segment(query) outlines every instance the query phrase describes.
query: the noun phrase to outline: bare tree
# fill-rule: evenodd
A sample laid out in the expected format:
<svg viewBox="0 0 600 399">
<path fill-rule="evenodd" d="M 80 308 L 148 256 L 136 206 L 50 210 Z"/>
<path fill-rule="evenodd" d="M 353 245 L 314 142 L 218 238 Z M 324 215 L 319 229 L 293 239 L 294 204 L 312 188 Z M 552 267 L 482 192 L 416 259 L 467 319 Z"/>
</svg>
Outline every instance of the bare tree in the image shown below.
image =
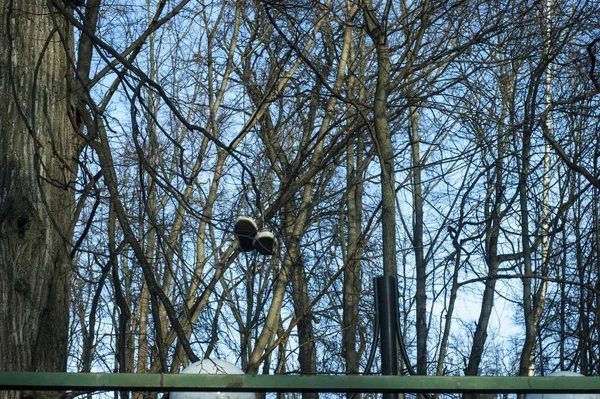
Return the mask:
<svg viewBox="0 0 600 399">
<path fill-rule="evenodd" d="M 3 329 L 0 340 L 0 371 L 65 371 L 67 362 L 67 344 L 69 337 L 69 302 L 71 267 L 69 255 L 72 239 L 79 138 L 73 112 L 73 37 L 72 28 L 50 3 L 36 1 L 20 4 L 3 0 L 0 4 L 1 67 L 0 90 L 3 99 L 0 106 L 0 226 L 0 269 L 3 276 L 0 280 L 0 290 L 2 297 L 0 308 L 0 324 Z M 0 398 L 21 397 L 22 393 L 2 391 Z"/>
</svg>

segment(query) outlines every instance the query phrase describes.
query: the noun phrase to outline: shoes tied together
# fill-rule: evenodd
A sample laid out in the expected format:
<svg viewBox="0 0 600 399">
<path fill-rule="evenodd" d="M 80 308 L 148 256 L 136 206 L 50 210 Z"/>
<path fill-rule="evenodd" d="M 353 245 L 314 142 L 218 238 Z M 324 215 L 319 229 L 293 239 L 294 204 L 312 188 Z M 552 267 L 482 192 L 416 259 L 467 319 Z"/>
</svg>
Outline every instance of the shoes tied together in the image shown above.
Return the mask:
<svg viewBox="0 0 600 399">
<path fill-rule="evenodd" d="M 239 243 L 241 251 L 248 252 L 255 250 L 262 255 L 269 256 L 273 254 L 275 243 L 273 232 L 265 231 L 259 232 L 256 223 L 252 218 L 246 217 L 238 217 L 234 227 L 234 231 Z"/>
</svg>

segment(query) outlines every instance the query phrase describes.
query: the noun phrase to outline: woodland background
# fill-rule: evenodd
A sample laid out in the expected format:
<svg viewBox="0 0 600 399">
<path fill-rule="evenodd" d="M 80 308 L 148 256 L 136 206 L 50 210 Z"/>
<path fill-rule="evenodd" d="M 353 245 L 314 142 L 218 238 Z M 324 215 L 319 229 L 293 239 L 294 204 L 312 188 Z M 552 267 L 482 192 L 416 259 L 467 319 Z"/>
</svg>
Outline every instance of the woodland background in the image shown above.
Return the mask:
<svg viewBox="0 0 600 399">
<path fill-rule="evenodd" d="M 0 261 L 3 273 L 1 323 L 23 332 L 0 337 L 0 369 L 114 372 L 177 372 L 191 361 L 213 356 L 235 363 L 249 373 L 363 373 L 373 337 L 373 277 L 385 274 L 398 277 L 402 335 L 416 373 L 434 375 L 542 375 L 560 369 L 600 375 L 600 124 L 598 60 L 600 48 L 600 3 L 593 1 L 455 0 L 376 1 L 332 0 L 311 1 L 89 0 L 83 5 L 50 2 L 1 0 L 2 74 L 1 136 Z M 240 253 L 232 231 L 237 216 L 249 216 L 275 234 L 279 247 L 271 258 Z"/>
</svg>

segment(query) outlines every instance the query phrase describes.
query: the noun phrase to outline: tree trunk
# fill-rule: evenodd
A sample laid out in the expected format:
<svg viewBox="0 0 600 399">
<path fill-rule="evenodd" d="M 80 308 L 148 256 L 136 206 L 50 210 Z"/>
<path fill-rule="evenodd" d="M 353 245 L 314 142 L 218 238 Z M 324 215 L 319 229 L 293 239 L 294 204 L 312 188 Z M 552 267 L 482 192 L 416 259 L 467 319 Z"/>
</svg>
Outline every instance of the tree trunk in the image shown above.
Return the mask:
<svg viewBox="0 0 600 399">
<path fill-rule="evenodd" d="M 412 161 L 413 229 L 413 245 L 415 256 L 416 280 L 416 313 L 417 357 L 417 374 L 422 375 L 427 375 L 427 315 L 426 276 L 426 263 L 424 255 L 423 227 L 424 223 L 424 218 L 422 188 L 422 166 L 420 156 L 420 139 L 418 121 L 419 117 L 417 107 L 411 106 L 409 109 L 409 119 L 411 136 L 409 137 L 411 145 Z"/>
<path fill-rule="evenodd" d="M 539 324 L 545 303 L 547 285 L 547 281 L 541 280 L 537 289 L 532 284 L 531 279 L 524 279 L 524 318 L 526 325 L 526 333 L 520 361 L 520 376 L 533 376 L 535 367 L 534 362 L 534 356 L 535 342 L 538 335 Z M 544 174 L 542 184 L 543 197 L 542 210 L 541 272 L 535 273 L 545 276 L 548 262 L 549 246 L 548 238 L 549 198 L 550 184 L 549 180 L 550 168 L 550 144 L 546 140 L 544 152 Z M 519 191 L 521 202 L 523 247 L 524 259 L 524 269 L 526 275 L 533 274 L 528 239 L 530 233 L 526 230 L 528 226 L 527 214 L 526 179 L 528 171 L 529 159 L 528 161 L 529 149 L 523 144 L 523 171 L 519 183 Z M 545 108 L 546 116 L 543 128 L 550 135 L 553 131 L 551 112 L 552 96 L 551 92 L 553 75 L 550 64 L 546 67 L 545 92 L 546 103 Z M 546 27 L 544 31 L 544 57 L 549 57 L 551 41 L 551 12 L 552 4 L 551 0 L 545 1 L 546 9 Z"/>
<path fill-rule="evenodd" d="M 373 109 L 374 119 L 373 140 L 375 144 L 381 169 L 382 227 L 383 261 L 384 275 L 397 277 L 396 244 L 396 207 L 394 164 L 393 148 L 387 114 L 390 81 L 391 61 L 388 46 L 386 27 L 386 16 L 382 17 L 383 23 L 378 21 L 371 1 L 365 1 L 363 5 L 366 31 L 376 46 L 377 62 L 377 77 Z"/>
<path fill-rule="evenodd" d="M 316 349 L 314 331 L 312 317 L 303 317 L 310 304 L 310 299 L 308 293 L 308 285 L 306 273 L 302 259 L 300 254 L 296 259 L 292 266 L 291 271 L 292 292 L 295 314 L 300 320 L 297 326 L 298 334 L 299 352 L 298 357 L 300 368 L 302 374 L 315 374 L 317 370 L 316 357 Z M 302 399 L 317 399 L 320 395 L 316 392 L 302 392 Z"/>
<path fill-rule="evenodd" d="M 361 291 L 361 263 L 360 259 L 362 253 L 360 240 L 361 232 L 363 183 L 361 178 L 363 169 L 359 165 L 363 156 L 363 148 L 362 139 L 358 138 L 357 143 L 349 147 L 346 155 L 347 167 L 347 177 L 348 193 L 346 201 L 347 215 L 347 243 L 344 270 L 343 301 L 343 323 L 342 327 L 343 333 L 342 339 L 343 347 L 342 352 L 346 362 L 346 374 L 359 374 L 359 354 L 356 347 L 357 341 L 356 337 L 359 320 L 359 302 Z M 359 398 L 358 394 L 349 394 L 348 397 Z"/>
<path fill-rule="evenodd" d="M 0 110 L 0 274 L 0 371 L 64 371 L 66 367 L 69 318 L 70 250 L 74 197 L 73 185 L 76 171 L 76 153 L 74 129 L 69 117 L 70 108 L 69 81 L 72 75 L 67 55 L 72 51 L 72 35 L 62 17 L 52 14 L 43 1 L 18 2 L 0 0 Z M 3 391 L 0 398 L 21 397 L 20 393 Z M 53 17 L 59 25 L 53 25 Z"/>
<path fill-rule="evenodd" d="M 495 293 L 496 275 L 499 269 L 500 262 L 498 249 L 502 221 L 504 216 L 504 212 L 501 207 L 503 201 L 505 189 L 504 180 L 504 160 L 510 139 L 509 132 L 504 122 L 511 108 L 512 100 L 511 86 L 500 86 L 503 93 L 500 120 L 496 145 L 497 150 L 492 173 L 488 178 L 487 186 L 493 195 L 487 197 L 485 205 L 485 217 L 486 223 L 485 230 L 485 258 L 488 271 L 488 278 L 485 285 L 480 313 L 473 339 L 473 342 L 467 365 L 464 372 L 466 376 L 477 376 L 487 338 L 487 330 L 493 306 Z M 478 395 L 470 394 L 463 394 L 463 399 L 474 399 Z"/>
</svg>

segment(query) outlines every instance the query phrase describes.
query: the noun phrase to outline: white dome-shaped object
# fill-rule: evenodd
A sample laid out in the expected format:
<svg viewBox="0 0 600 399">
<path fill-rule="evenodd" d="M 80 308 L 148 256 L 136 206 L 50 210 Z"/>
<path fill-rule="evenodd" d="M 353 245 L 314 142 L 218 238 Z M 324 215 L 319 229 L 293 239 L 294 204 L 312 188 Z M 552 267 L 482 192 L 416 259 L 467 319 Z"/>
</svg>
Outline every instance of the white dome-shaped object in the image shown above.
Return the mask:
<svg viewBox="0 0 600 399">
<path fill-rule="evenodd" d="M 217 359 L 206 359 L 191 364 L 182 371 L 182 374 L 245 374 L 240 368 L 228 362 Z M 170 397 L 172 399 L 255 399 L 255 394 L 251 392 L 171 392 Z"/>
<path fill-rule="evenodd" d="M 533 394 L 527 394 L 525 399 L 600 399 L 600 394 L 571 393 L 537 393 Z M 554 373 L 548 374 L 547 377 L 586 377 L 583 375 L 575 372 L 567 371 L 560 371 Z"/>
</svg>

